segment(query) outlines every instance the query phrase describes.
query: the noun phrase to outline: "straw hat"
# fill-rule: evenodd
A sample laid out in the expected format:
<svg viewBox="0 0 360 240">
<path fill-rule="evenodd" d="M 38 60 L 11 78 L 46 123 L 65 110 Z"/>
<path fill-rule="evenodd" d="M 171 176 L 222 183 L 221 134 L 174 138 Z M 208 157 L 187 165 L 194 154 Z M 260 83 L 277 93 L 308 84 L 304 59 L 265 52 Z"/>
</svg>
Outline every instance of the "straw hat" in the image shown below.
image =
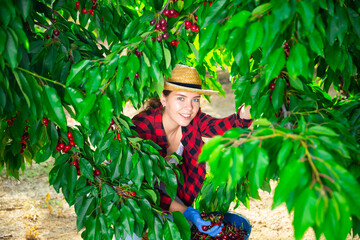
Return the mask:
<svg viewBox="0 0 360 240">
<path fill-rule="evenodd" d="M 192 93 L 206 94 L 208 95 L 218 93 L 218 91 L 208 90 L 201 89 L 202 82 L 200 77 L 196 69 L 188 66 L 177 64 L 171 73 L 171 77 L 166 80 L 165 79 L 164 90 L 179 91 L 194 92 Z"/>
</svg>

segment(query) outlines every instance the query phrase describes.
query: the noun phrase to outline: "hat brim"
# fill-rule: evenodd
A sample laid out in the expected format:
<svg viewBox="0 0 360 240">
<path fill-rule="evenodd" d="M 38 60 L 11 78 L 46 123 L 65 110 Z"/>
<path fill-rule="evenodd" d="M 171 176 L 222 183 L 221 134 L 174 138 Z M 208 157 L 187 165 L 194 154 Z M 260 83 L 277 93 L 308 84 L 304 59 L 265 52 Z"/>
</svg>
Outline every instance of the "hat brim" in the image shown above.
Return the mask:
<svg viewBox="0 0 360 240">
<path fill-rule="evenodd" d="M 208 95 L 217 94 L 218 92 L 219 91 L 209 90 L 208 90 L 193 88 L 181 86 L 167 82 L 168 81 L 165 81 L 164 86 L 164 90 L 177 91 L 183 91 L 196 93 Z"/>
</svg>

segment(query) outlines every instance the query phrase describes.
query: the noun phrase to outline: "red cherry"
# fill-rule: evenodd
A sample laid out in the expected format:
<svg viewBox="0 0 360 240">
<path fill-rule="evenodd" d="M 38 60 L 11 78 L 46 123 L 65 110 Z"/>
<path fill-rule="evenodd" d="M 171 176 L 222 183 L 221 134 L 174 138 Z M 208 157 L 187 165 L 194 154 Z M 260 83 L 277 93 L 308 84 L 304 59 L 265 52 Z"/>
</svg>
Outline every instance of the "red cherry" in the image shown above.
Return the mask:
<svg viewBox="0 0 360 240">
<path fill-rule="evenodd" d="M 64 143 L 60 143 L 59 146 L 59 147 L 61 150 L 65 148 L 65 144 Z"/>
<path fill-rule="evenodd" d="M 50 39 L 50 37 L 47 33 L 46 38 L 46 39 Z"/>
<path fill-rule="evenodd" d="M 67 136 L 69 139 L 73 137 L 72 132 L 68 132 L 67 135 Z"/>
<path fill-rule="evenodd" d="M 59 36 L 59 32 L 60 34 L 59 30 L 54 30 L 53 34 L 56 36 Z"/>
<path fill-rule="evenodd" d="M 82 11 L 83 14 L 86 14 L 87 12 L 86 8 L 83 8 Z"/>
<path fill-rule="evenodd" d="M 169 38 L 169 34 L 170 33 L 166 32 L 162 34 L 162 38 L 165 40 Z"/>
<path fill-rule="evenodd" d="M 54 17 L 52 20 L 55 24 L 57 21 Z"/>
<path fill-rule="evenodd" d="M 204 1 L 204 7 L 207 3 L 207 1 Z"/>
<path fill-rule="evenodd" d="M 71 145 L 66 145 L 63 150 L 66 154 L 71 148 Z"/>
<path fill-rule="evenodd" d="M 197 21 L 198 20 L 197 15 L 194 15 L 195 21 Z"/>
<path fill-rule="evenodd" d="M 89 9 L 88 12 L 93 15 L 94 15 L 93 9 Z"/>
<path fill-rule="evenodd" d="M 209 6 L 211 6 L 213 3 L 214 2 L 209 2 Z"/>
<path fill-rule="evenodd" d="M 73 147 L 76 145 L 74 141 L 70 141 L 70 145 Z"/>
<path fill-rule="evenodd" d="M 169 14 L 168 15 L 172 17 L 174 16 L 172 15 L 174 15 L 176 11 L 174 9 L 170 9 L 169 12 Z"/>
<path fill-rule="evenodd" d="M 169 43 L 173 46 L 177 45 L 176 44 L 176 41 L 174 40 L 173 40 Z"/>
<path fill-rule="evenodd" d="M 166 31 L 167 30 L 167 26 L 166 25 L 162 25 L 161 28 L 162 31 Z"/>
<path fill-rule="evenodd" d="M 21 155 L 24 154 L 24 149 L 21 149 L 20 152 Z"/>
<path fill-rule="evenodd" d="M 276 85 L 274 84 L 276 83 L 271 83 L 270 85 L 270 89 L 273 90 L 274 90 Z"/>
<path fill-rule="evenodd" d="M 167 17 L 169 16 L 169 10 L 165 9 L 167 10 L 164 10 L 163 14 Z"/>
<path fill-rule="evenodd" d="M 179 16 L 179 12 L 175 10 L 174 9 L 174 15 L 173 13 L 172 17 L 175 18 Z"/>
<path fill-rule="evenodd" d="M 130 194 L 132 197 L 136 196 L 136 192 L 135 191 L 131 191 Z"/>
<path fill-rule="evenodd" d="M 49 122 L 50 121 L 46 118 L 44 118 L 43 117 L 42 122 L 46 127 L 47 125 Z"/>
<path fill-rule="evenodd" d="M 202 230 L 205 231 L 207 231 L 209 228 L 209 226 L 202 226 Z"/>
<path fill-rule="evenodd" d="M 152 42 L 154 43 L 155 42 L 155 38 L 153 36 L 152 38 Z"/>
<path fill-rule="evenodd" d="M 121 141 L 120 133 L 117 133 L 117 137 L 118 141 Z"/>
<path fill-rule="evenodd" d="M 80 1 L 77 1 L 76 4 L 76 9 L 79 10 L 80 5 Z"/>
<path fill-rule="evenodd" d="M 94 172 L 95 177 L 96 176 L 99 176 L 101 173 L 100 169 L 96 169 Z"/>
<path fill-rule="evenodd" d="M 191 27 L 192 23 L 191 21 L 185 21 L 185 27 Z"/>
<path fill-rule="evenodd" d="M 272 94 L 270 94 L 269 97 L 270 101 L 272 101 Z"/>
<path fill-rule="evenodd" d="M 178 46 L 179 42 L 180 41 L 176 41 L 176 46 Z"/>
<path fill-rule="evenodd" d="M 155 30 L 160 30 L 161 28 L 161 26 L 158 22 L 155 26 Z"/>
<path fill-rule="evenodd" d="M 157 20 L 153 19 L 150 21 L 150 25 L 155 25 L 156 21 Z"/>
<path fill-rule="evenodd" d="M 162 18 L 159 23 L 162 25 L 165 25 L 167 23 L 166 19 Z"/>
<path fill-rule="evenodd" d="M 159 36 L 155 39 L 159 42 L 163 41 L 162 40 L 162 37 L 160 36 Z"/>
<path fill-rule="evenodd" d="M 134 78 L 137 78 L 135 79 L 139 78 L 139 74 L 137 73 L 136 72 Z"/>
<path fill-rule="evenodd" d="M 288 89 L 290 86 L 290 85 L 289 81 L 286 81 L 286 85 Z"/>
<path fill-rule="evenodd" d="M 76 167 L 80 166 L 79 165 L 77 161 L 75 159 L 74 162 L 73 160 L 71 164 L 75 166 Z"/>
<path fill-rule="evenodd" d="M 80 176 L 81 174 L 80 169 L 77 169 L 77 175 Z"/>
</svg>

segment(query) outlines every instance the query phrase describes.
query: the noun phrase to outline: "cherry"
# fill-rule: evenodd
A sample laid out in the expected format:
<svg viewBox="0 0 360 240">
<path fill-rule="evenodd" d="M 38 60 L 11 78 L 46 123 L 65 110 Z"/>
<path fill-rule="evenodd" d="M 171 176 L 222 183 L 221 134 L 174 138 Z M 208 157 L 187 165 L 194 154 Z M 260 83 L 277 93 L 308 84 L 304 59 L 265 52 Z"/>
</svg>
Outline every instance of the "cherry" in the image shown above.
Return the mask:
<svg viewBox="0 0 360 240">
<path fill-rule="evenodd" d="M 154 43 L 155 42 L 155 38 L 153 36 L 152 38 L 152 42 Z"/>
<path fill-rule="evenodd" d="M 199 28 L 196 24 L 192 24 L 194 25 L 191 25 L 191 30 L 195 32 L 199 32 Z"/>
<path fill-rule="evenodd" d="M 55 24 L 57 21 L 57 19 L 53 18 L 52 20 Z"/>
<path fill-rule="evenodd" d="M 88 12 L 89 13 L 93 15 L 94 15 L 93 9 L 89 9 Z"/>
<path fill-rule="evenodd" d="M 42 122 L 46 127 L 47 125 L 49 122 L 50 121 L 46 118 L 44 118 L 43 117 Z"/>
<path fill-rule="evenodd" d="M 64 143 L 60 143 L 59 146 L 60 150 L 64 149 L 65 148 L 65 144 Z"/>
<path fill-rule="evenodd" d="M 93 184 L 88 178 L 87 180 L 86 183 L 87 181 L 87 186 L 91 186 Z"/>
<path fill-rule="evenodd" d="M 169 43 L 173 46 L 177 45 L 176 44 L 176 41 L 174 40 L 173 40 Z"/>
<path fill-rule="evenodd" d="M 211 6 L 213 3 L 214 2 L 209 2 L 209 6 Z"/>
<path fill-rule="evenodd" d="M 159 42 L 163 41 L 162 40 L 162 37 L 160 36 L 159 36 L 155 39 Z"/>
<path fill-rule="evenodd" d="M 77 169 L 77 174 L 78 176 L 81 175 L 80 169 Z"/>
<path fill-rule="evenodd" d="M 59 32 L 60 34 L 59 30 L 54 30 L 54 32 L 53 32 L 55 36 L 59 36 Z"/>
<path fill-rule="evenodd" d="M 70 143 L 69 144 L 73 147 L 76 145 L 74 141 L 70 141 Z"/>
<path fill-rule="evenodd" d="M 22 148 L 20 151 L 21 156 L 23 153 L 24 155 L 24 150 Z"/>
<path fill-rule="evenodd" d="M 72 132 L 68 132 L 67 135 L 67 136 L 69 139 L 73 137 Z"/>
<path fill-rule="evenodd" d="M 271 83 L 270 85 L 270 89 L 273 90 L 274 90 L 276 85 L 274 84 L 276 83 Z"/>
<path fill-rule="evenodd" d="M 47 33 L 46 38 L 46 39 L 50 39 L 50 37 Z"/>
<path fill-rule="evenodd" d="M 209 226 L 202 226 L 202 230 L 205 231 L 207 231 L 209 228 Z"/>
<path fill-rule="evenodd" d="M 80 1 L 77 1 L 76 4 L 76 9 L 79 9 L 80 5 Z"/>
<path fill-rule="evenodd" d="M 66 145 L 63 150 L 66 154 L 71 148 L 71 145 Z"/>
<path fill-rule="evenodd" d="M 194 15 L 195 22 L 196 20 L 197 22 L 198 17 L 197 19 L 197 15 Z"/>
<path fill-rule="evenodd" d="M 161 26 L 158 22 L 155 26 L 155 30 L 160 30 L 161 28 Z"/>
<path fill-rule="evenodd" d="M 208 1 L 204 1 L 204 6 L 206 6 L 207 2 Z"/>
<path fill-rule="evenodd" d="M 162 38 L 165 40 L 169 38 L 169 34 L 170 33 L 166 32 L 162 34 Z"/>
<path fill-rule="evenodd" d="M 172 17 L 174 16 L 172 15 L 174 15 L 176 11 L 174 9 L 170 9 L 169 12 L 169 14 L 168 15 Z"/>
<path fill-rule="evenodd" d="M 157 20 L 153 19 L 150 21 L 150 25 L 155 25 L 156 21 Z"/>
<path fill-rule="evenodd" d="M 74 165 L 76 167 L 80 166 L 79 165 L 77 161 L 75 160 L 73 161 L 72 161 L 71 165 Z"/>
<path fill-rule="evenodd" d="M 187 20 L 186 22 L 185 20 L 185 27 L 186 27 L 190 28 L 192 24 L 192 22 Z"/>
<path fill-rule="evenodd" d="M 134 78 L 138 79 L 139 78 L 139 74 L 137 73 L 136 72 Z"/>
<path fill-rule="evenodd" d="M 290 85 L 289 81 L 286 81 L 286 85 L 288 89 L 290 86 Z"/>
<path fill-rule="evenodd" d="M 160 23 L 161 25 L 165 25 L 167 23 L 166 19 L 162 18 L 160 21 Z"/>
<path fill-rule="evenodd" d="M 229 236 L 225 235 L 224 234 L 223 239 L 228 239 L 228 237 Z"/>
<path fill-rule="evenodd" d="M 100 169 L 96 169 L 94 172 L 94 176 L 99 176 L 101 173 Z"/>
<path fill-rule="evenodd" d="M 136 192 L 135 191 L 131 191 L 130 194 L 132 197 L 136 196 Z"/>
<path fill-rule="evenodd" d="M 172 16 L 173 18 L 177 18 L 179 16 L 179 12 L 175 10 L 174 9 L 174 14 Z"/>
<path fill-rule="evenodd" d="M 163 14 L 167 17 L 169 17 L 169 10 L 165 9 L 167 10 L 164 10 Z"/>
<path fill-rule="evenodd" d="M 201 218 L 205 218 L 206 217 L 206 213 L 204 212 L 203 212 L 200 214 Z"/>
<path fill-rule="evenodd" d="M 59 144 L 60 146 L 59 142 L 56 147 L 56 151 L 61 151 Z"/>
<path fill-rule="evenodd" d="M 83 14 L 86 14 L 87 12 L 86 8 L 83 8 L 82 11 Z"/>
<path fill-rule="evenodd" d="M 272 101 L 272 94 L 270 94 L 269 97 L 270 101 Z"/>
<path fill-rule="evenodd" d="M 178 46 L 179 42 L 180 41 L 176 41 L 176 46 Z"/>
</svg>

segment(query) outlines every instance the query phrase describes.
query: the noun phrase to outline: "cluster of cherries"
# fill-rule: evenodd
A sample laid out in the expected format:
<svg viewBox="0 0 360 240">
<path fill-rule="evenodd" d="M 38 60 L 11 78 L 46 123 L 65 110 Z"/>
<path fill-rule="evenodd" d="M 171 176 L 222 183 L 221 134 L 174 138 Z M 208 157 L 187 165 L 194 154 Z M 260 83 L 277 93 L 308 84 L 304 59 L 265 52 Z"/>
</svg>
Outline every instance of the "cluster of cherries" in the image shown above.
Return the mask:
<svg viewBox="0 0 360 240">
<path fill-rule="evenodd" d="M 161 42 L 163 39 L 166 40 L 169 38 L 169 33 L 167 32 L 166 31 L 168 27 L 168 26 L 167 22 L 165 18 L 163 18 L 157 23 L 155 19 L 154 19 L 150 21 L 150 25 L 155 25 L 155 30 L 159 31 L 160 33 L 163 32 L 162 34 L 156 37 L 156 41 Z M 153 36 L 152 38 L 153 42 L 155 42 L 155 38 Z M 165 9 L 164 13 L 166 11 Z"/>
<path fill-rule="evenodd" d="M 49 122 L 49 119 L 44 117 L 43 119 L 42 117 L 42 121 L 43 125 L 45 125 L 46 128 Z"/>
<path fill-rule="evenodd" d="M 21 139 L 20 144 L 21 142 L 21 147 L 20 154 L 24 154 L 24 150 L 25 150 L 27 146 L 27 142 L 26 142 L 29 138 L 28 128 L 30 127 L 26 126 L 25 127 L 24 132 Z M 28 120 L 25 121 L 28 122 Z"/>
<path fill-rule="evenodd" d="M 213 237 L 205 233 L 200 232 L 195 225 L 192 227 L 191 232 L 191 239 L 196 240 L 203 240 L 208 239 L 219 240 L 224 239 L 235 240 L 241 240 L 245 239 L 247 235 L 247 231 L 243 228 L 241 227 L 237 227 L 228 222 L 229 223 L 224 223 L 222 230 L 217 236 Z M 221 214 L 212 214 L 214 213 L 207 214 L 204 212 L 201 213 L 201 218 L 204 220 L 211 221 L 211 225 L 209 226 L 203 226 L 202 230 L 207 231 L 212 228 L 212 227 L 217 225 L 221 226 L 224 216 Z"/>
<path fill-rule="evenodd" d="M 67 135 L 69 142 L 69 144 L 67 145 L 63 144 L 65 143 L 59 142 L 58 143 L 56 147 L 57 152 L 58 151 L 62 151 L 61 150 L 65 153 L 67 153 L 71 148 L 76 146 L 75 142 L 73 141 L 73 137 L 72 132 L 68 132 Z"/>
<path fill-rule="evenodd" d="M 95 15 L 94 14 L 93 10 L 96 9 L 97 5 L 97 0 L 92 0 L 93 5 L 92 5 L 91 9 L 87 10 L 86 8 L 82 8 L 81 11 L 84 14 L 90 13 L 91 15 Z M 79 10 L 80 6 L 80 1 L 77 1 L 76 4 L 76 9 Z"/>
<path fill-rule="evenodd" d="M 289 53 L 290 49 L 289 46 L 287 42 L 285 42 L 284 44 L 284 48 L 286 59 L 289 55 Z"/>
</svg>

